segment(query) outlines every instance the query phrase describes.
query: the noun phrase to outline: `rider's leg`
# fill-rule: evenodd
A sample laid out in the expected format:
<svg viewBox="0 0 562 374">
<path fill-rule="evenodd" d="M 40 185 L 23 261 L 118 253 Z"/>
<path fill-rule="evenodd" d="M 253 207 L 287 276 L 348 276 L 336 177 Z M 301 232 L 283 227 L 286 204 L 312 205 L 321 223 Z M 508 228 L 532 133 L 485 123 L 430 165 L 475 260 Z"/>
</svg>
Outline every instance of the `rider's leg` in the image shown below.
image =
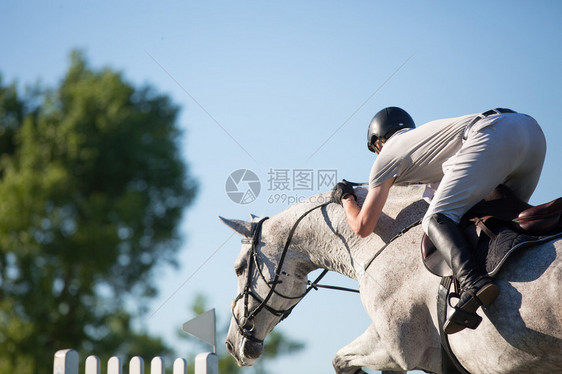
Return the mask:
<svg viewBox="0 0 562 374">
<path fill-rule="evenodd" d="M 473 258 L 470 247 L 464 238 L 463 234 L 456 223 L 441 213 L 437 213 L 429 217 L 428 235 L 438 250 L 448 263 L 460 284 L 462 291 L 461 297 L 455 308 L 468 313 L 475 313 L 478 308 L 482 305 L 486 306 L 490 304 L 495 300 L 499 293 L 499 288 L 492 281 L 492 280 Z M 455 322 L 456 316 L 450 319 L 444 326 L 445 333 L 450 334 L 458 332 L 465 328 L 465 324 Z M 456 314 L 461 314 L 457 310 Z"/>
<path fill-rule="evenodd" d="M 511 115 L 494 124 L 471 134 L 458 153 L 443 165 L 444 176 L 431 203 L 423 222 L 424 230 L 448 262 L 461 285 L 463 291 L 457 307 L 465 312 L 474 313 L 481 303 L 490 304 L 498 293 L 497 287 L 493 286 L 491 281 L 473 259 L 468 245 L 457 225 L 464 213 L 482 199 L 500 183 L 506 183 L 513 188 L 519 186 L 521 198 L 527 199 L 536 185 L 544 157 L 544 137 L 538 125 L 532 118 L 522 115 Z M 449 332 L 460 331 L 464 326 L 451 326 Z"/>
</svg>

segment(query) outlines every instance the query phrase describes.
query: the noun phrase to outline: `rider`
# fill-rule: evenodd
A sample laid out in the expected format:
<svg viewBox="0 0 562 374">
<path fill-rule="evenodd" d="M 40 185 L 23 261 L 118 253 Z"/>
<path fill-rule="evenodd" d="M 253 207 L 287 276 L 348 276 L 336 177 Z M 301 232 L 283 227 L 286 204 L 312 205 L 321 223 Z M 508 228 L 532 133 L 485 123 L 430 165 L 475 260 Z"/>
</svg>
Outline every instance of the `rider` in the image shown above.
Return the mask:
<svg viewBox="0 0 562 374">
<path fill-rule="evenodd" d="M 364 238 L 372 233 L 380 216 L 392 185 L 426 184 L 426 194 L 432 200 L 422 222 L 423 229 L 447 262 L 460 284 L 462 292 L 454 312 L 445 325 L 445 332 L 449 334 L 462 330 L 466 326 L 458 318 L 464 313 L 475 314 L 479 306 L 491 304 L 499 294 L 499 289 L 471 255 L 470 248 L 457 226 L 464 213 L 482 199 L 498 185 L 504 183 L 522 200 L 528 201 L 538 182 L 546 152 L 546 143 L 544 135 L 537 122 L 530 116 L 501 108 L 455 118 L 436 120 L 416 128 L 413 120 L 408 113 L 398 107 L 388 107 L 378 112 L 371 121 L 368 131 L 368 149 L 377 154 L 370 174 L 368 194 L 361 208 L 357 205 L 353 187 L 345 181 L 337 184 L 333 192 L 334 199 L 343 205 L 348 222 L 356 234 Z"/>
</svg>

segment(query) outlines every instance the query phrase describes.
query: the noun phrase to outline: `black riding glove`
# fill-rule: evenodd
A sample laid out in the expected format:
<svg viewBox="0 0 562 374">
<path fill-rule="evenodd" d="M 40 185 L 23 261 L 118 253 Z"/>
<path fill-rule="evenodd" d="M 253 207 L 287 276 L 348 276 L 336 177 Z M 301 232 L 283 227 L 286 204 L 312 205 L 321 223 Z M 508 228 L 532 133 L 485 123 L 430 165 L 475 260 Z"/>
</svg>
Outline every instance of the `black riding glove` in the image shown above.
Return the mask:
<svg viewBox="0 0 562 374">
<path fill-rule="evenodd" d="M 331 197 L 333 202 L 338 204 L 343 205 L 342 199 L 350 195 L 356 200 L 357 200 L 354 190 L 353 186 L 348 182 L 344 178 L 341 182 L 337 183 L 335 187 L 333 188 Z"/>
</svg>

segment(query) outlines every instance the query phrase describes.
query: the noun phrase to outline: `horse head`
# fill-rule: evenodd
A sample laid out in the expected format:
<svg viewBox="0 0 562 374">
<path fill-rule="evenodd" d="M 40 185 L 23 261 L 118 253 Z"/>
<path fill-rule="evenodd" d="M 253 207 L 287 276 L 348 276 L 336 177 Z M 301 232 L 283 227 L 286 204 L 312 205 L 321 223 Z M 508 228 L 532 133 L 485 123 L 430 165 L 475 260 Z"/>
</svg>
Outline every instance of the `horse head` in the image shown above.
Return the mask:
<svg viewBox="0 0 562 374">
<path fill-rule="evenodd" d="M 270 235 L 283 229 L 283 225 L 274 218 L 270 220 L 262 219 L 252 216 L 252 221 L 245 221 L 219 218 L 229 227 L 242 236 L 242 247 L 239 255 L 235 262 L 234 268 L 238 282 L 238 295 L 234 300 L 231 307 L 232 318 L 226 341 L 226 346 L 231 355 L 235 358 L 240 366 L 252 366 L 263 351 L 263 342 L 266 337 L 280 321 L 287 317 L 294 307 L 306 293 L 307 285 L 307 275 L 310 270 L 302 261 L 295 261 L 295 253 L 287 249 L 283 250 L 286 244 L 275 239 L 283 235 Z"/>
</svg>

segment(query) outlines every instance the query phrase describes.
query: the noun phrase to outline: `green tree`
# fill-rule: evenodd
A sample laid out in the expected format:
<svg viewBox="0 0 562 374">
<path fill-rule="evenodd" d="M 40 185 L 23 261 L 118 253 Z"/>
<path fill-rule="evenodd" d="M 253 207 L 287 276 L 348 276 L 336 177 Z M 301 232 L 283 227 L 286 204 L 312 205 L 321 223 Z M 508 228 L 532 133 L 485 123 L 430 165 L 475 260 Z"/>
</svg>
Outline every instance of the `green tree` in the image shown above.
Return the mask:
<svg viewBox="0 0 562 374">
<path fill-rule="evenodd" d="M 15 85 L 4 85 L 0 76 L 0 268 L 0 373 L 49 373 L 52 369 L 53 355 L 56 349 L 72 347 L 84 353 L 94 351 L 103 357 L 115 353 L 128 355 L 134 347 L 136 354 L 155 355 L 169 351 L 160 340 L 132 330 L 132 320 L 141 313 L 143 301 L 155 295 L 152 274 L 157 266 L 175 263 L 175 256 L 180 243 L 178 225 L 184 210 L 194 199 L 196 186 L 180 153 L 181 134 L 176 123 L 178 109 L 167 96 L 159 94 L 151 87 L 135 88 L 118 73 L 109 69 L 93 70 L 80 52 L 72 52 L 70 68 L 59 85 L 36 96 L 21 98 Z"/>
</svg>

